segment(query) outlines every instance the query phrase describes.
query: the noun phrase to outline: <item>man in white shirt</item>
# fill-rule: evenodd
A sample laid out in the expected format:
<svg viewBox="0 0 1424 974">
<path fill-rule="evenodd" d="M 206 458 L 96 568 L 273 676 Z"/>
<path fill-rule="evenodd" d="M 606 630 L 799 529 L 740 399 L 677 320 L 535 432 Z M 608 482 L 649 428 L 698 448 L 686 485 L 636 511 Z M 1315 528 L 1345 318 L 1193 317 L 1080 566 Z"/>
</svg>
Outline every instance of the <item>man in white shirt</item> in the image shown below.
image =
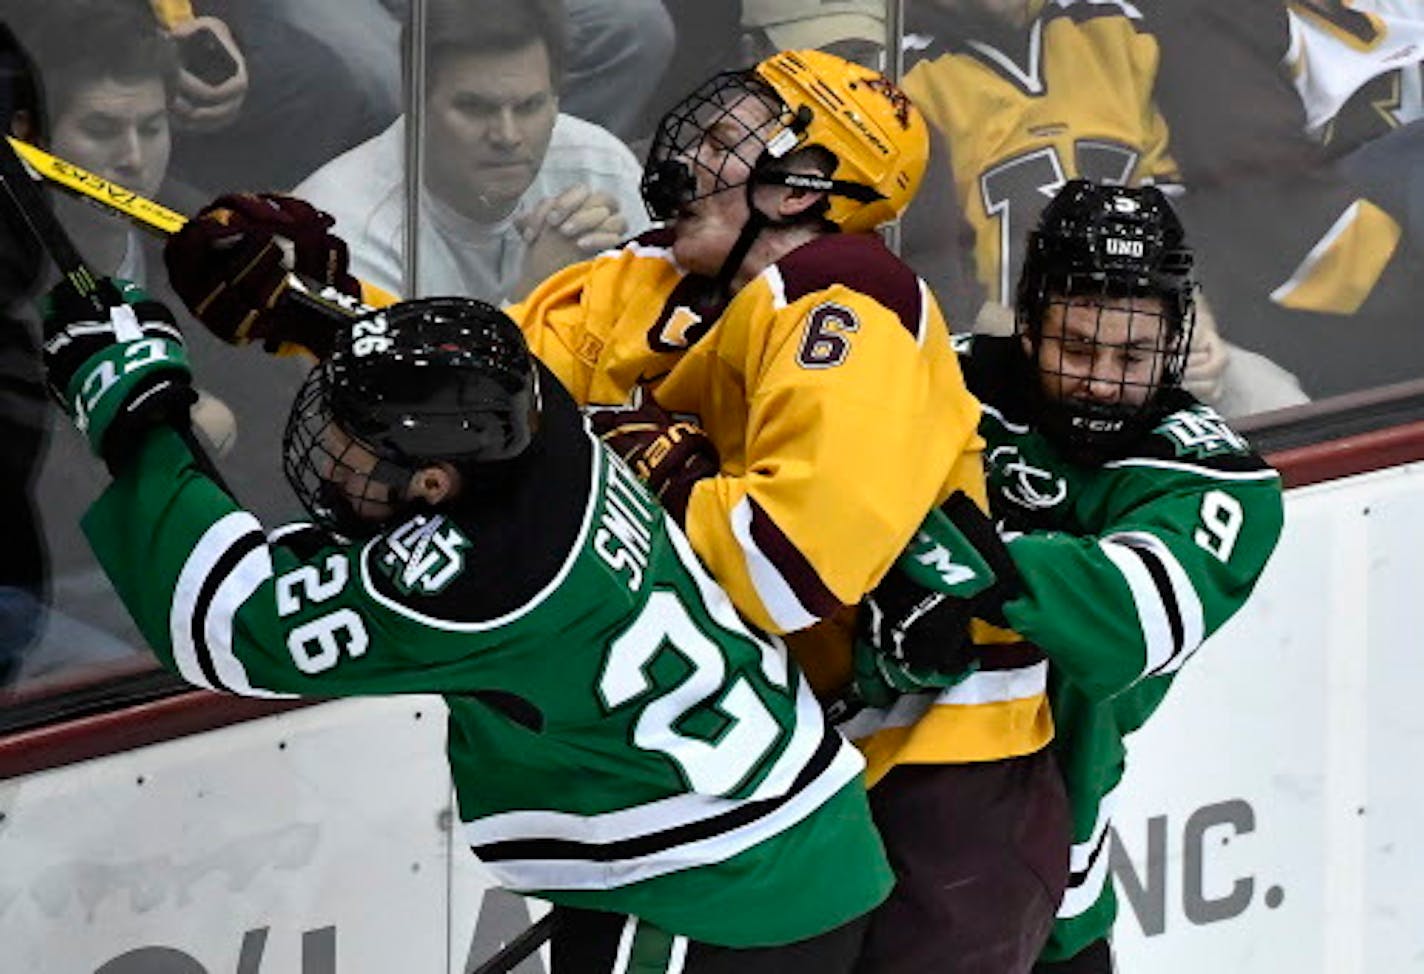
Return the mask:
<svg viewBox="0 0 1424 974">
<path fill-rule="evenodd" d="M 406 282 L 405 120 L 327 164 L 298 186 L 293 194 L 334 215 L 337 230 L 350 245 L 352 273 L 395 294 L 463 294 L 498 303 L 516 299 L 553 271 L 613 245 L 648 226 L 639 191 L 641 167 L 626 146 L 602 128 L 559 113 L 557 94 L 564 67 L 564 8 L 559 0 L 511 4 L 503 0 L 431 0 L 427 7 L 426 37 L 424 186 L 420 213 L 416 282 Z"/>
</svg>

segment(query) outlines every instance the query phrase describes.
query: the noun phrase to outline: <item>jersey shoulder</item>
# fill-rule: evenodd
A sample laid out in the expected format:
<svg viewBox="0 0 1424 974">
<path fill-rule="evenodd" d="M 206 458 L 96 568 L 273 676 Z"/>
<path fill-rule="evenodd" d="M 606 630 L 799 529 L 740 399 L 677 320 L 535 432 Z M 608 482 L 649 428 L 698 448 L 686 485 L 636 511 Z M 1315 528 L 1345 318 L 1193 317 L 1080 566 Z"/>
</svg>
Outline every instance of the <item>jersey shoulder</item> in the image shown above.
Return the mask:
<svg viewBox="0 0 1424 974">
<path fill-rule="evenodd" d="M 594 443 L 575 404 L 543 365 L 539 368 L 544 403 L 539 437 L 524 455 L 512 462 L 505 484 L 481 489 L 468 503 L 413 512 L 366 545 L 362 552 L 363 570 L 373 591 L 387 604 L 396 604 L 426 617 L 462 624 L 494 620 L 527 606 L 575 556 L 599 492 Z"/>
<path fill-rule="evenodd" d="M 1209 475 L 1236 475 L 1266 478 L 1279 475 L 1252 447 L 1247 439 L 1237 431 L 1215 410 L 1183 390 L 1173 390 L 1166 398 L 1159 418 L 1129 456 L 1110 462 L 1112 466 L 1153 465 L 1197 471 Z"/>
<path fill-rule="evenodd" d="M 789 305 L 809 295 L 840 286 L 864 296 L 890 310 L 912 334 L 918 336 L 928 315 L 929 295 L 914 271 L 886 248 L 877 235 L 871 234 L 828 234 L 799 247 L 768 268 L 768 281 L 779 293 L 777 299 Z"/>
</svg>

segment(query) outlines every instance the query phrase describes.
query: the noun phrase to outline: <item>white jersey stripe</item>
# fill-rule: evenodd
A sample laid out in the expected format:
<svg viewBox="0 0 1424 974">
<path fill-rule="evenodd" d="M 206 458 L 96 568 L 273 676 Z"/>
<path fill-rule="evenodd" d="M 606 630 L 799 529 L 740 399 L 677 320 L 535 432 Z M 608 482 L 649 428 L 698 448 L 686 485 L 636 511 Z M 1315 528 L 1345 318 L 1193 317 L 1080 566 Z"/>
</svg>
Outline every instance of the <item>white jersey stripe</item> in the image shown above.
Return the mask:
<svg viewBox="0 0 1424 974">
<path fill-rule="evenodd" d="M 638 917 L 629 914 L 621 930 L 615 958 L 612 968 L 611 974 L 627 974 L 632 949 L 640 921 Z"/>
<path fill-rule="evenodd" d="M 919 347 L 923 347 L 926 338 L 930 331 L 930 309 L 935 305 L 935 301 L 927 283 L 922 278 L 917 278 L 917 284 L 919 293 L 920 311 L 915 334 L 916 342 Z"/>
<path fill-rule="evenodd" d="M 752 506 L 749 498 L 744 497 L 731 511 L 731 527 L 735 538 L 742 547 L 752 584 L 771 618 L 782 631 L 791 632 L 811 626 L 820 620 L 803 606 L 790 585 L 773 562 L 757 545 L 751 534 Z"/>
<path fill-rule="evenodd" d="M 464 823 L 465 837 L 472 847 L 501 842 L 528 840 L 561 840 L 602 845 L 656 833 L 672 821 L 687 825 L 728 813 L 748 801 L 778 798 L 787 793 L 828 734 L 835 734 L 825 724 L 816 701 L 803 680 L 798 687 L 796 733 L 763 781 L 743 800 L 688 792 L 612 812 L 590 815 L 541 810 L 503 812 Z M 849 761 L 856 773 L 865 765 L 860 753 L 841 740 L 837 754 L 825 774 Z"/>
<path fill-rule="evenodd" d="M 725 590 L 716 584 L 696 555 L 681 528 L 669 517 L 665 516 L 664 523 L 668 537 L 688 573 L 696 583 L 704 605 L 715 622 L 723 628 L 743 636 L 760 646 L 762 651 L 762 671 L 774 684 L 783 689 L 789 688 L 789 653 L 781 637 L 770 634 L 753 634 L 736 610 Z"/>
<path fill-rule="evenodd" d="M 261 526 L 253 515 L 244 511 L 232 511 L 210 526 L 199 539 L 180 572 L 174 591 L 169 621 L 169 632 L 175 663 L 181 676 L 189 683 L 209 689 L 230 689 L 226 686 L 216 685 L 205 674 L 199 653 L 207 651 L 194 643 L 193 619 L 204 584 L 215 567 L 228 550 L 254 533 L 261 538 Z"/>
<path fill-rule="evenodd" d="M 1041 661 L 1024 668 L 975 672 L 959 684 L 941 691 L 935 701 L 936 705 L 976 706 L 991 703 L 1027 699 L 1047 691 L 1048 661 Z"/>
<path fill-rule="evenodd" d="M 246 668 L 233 651 L 233 621 L 238 610 L 273 574 L 270 548 L 259 546 L 246 554 L 219 586 L 208 609 L 204 623 L 204 635 L 208 653 L 223 685 L 234 693 L 253 697 L 291 699 L 298 695 L 255 687 L 250 681 Z"/>
<path fill-rule="evenodd" d="M 781 310 L 787 307 L 787 299 L 785 291 L 785 284 L 779 268 L 776 264 L 771 264 L 763 271 L 761 276 L 765 279 L 772 296 L 772 305 L 774 310 Z"/>
<path fill-rule="evenodd" d="M 1135 605 L 1144 646 L 1145 660 L 1142 670 L 1143 675 L 1150 673 L 1170 660 L 1178 648 L 1172 632 L 1163 598 L 1141 555 L 1130 547 L 1104 538 L 1099 541 L 1100 548 L 1119 570 L 1129 588 Z"/>
<path fill-rule="evenodd" d="M 1108 833 L 1116 800 L 1116 789 L 1103 796 L 1099 804 L 1096 821 L 1089 840 L 1073 845 L 1070 852 L 1070 879 L 1057 913 L 1058 919 L 1067 919 L 1081 915 L 1094 905 L 1102 894 L 1107 879 L 1110 857 L 1108 845 L 1111 840 Z"/>
<path fill-rule="evenodd" d="M 888 708 L 865 708 L 836 728 L 850 740 L 861 740 L 883 730 L 915 725 L 933 706 L 974 705 L 1028 699 L 1046 692 L 1048 665 L 1045 660 L 1017 669 L 976 672 L 956 686 L 938 691 L 902 695 Z"/>
<path fill-rule="evenodd" d="M 538 859 L 485 861 L 486 865 L 501 884 L 517 889 L 582 890 L 614 888 L 688 869 L 720 863 L 798 824 L 859 775 L 864 763 L 855 750 L 843 743 L 834 759 L 822 774 L 772 811 L 738 827 L 691 842 L 643 855 L 608 861 L 581 859 Z M 582 819 L 590 825 L 587 831 L 605 831 L 600 820 L 625 816 L 631 812 L 652 822 L 689 821 L 676 811 L 664 811 L 669 805 L 691 799 L 704 803 L 719 803 L 721 812 L 739 803 L 731 800 L 685 795 L 606 815 L 585 817 L 553 813 L 508 813 L 490 818 L 507 819 L 513 815 L 554 819 Z M 465 837 L 474 846 L 491 840 L 483 828 L 488 819 L 465 824 Z M 526 830 L 519 838 L 533 838 Z M 691 819 L 706 817 L 695 813 Z"/>
<path fill-rule="evenodd" d="M 1175 655 L 1155 671 L 1149 671 L 1148 676 L 1173 672 L 1180 668 L 1199 646 L 1205 637 L 1204 609 L 1195 587 L 1186 571 L 1167 545 L 1159 538 L 1147 532 L 1120 532 L 1106 538 L 1150 553 L 1155 556 L 1166 573 L 1171 587 L 1171 593 L 1182 627 L 1182 641 Z"/>
<path fill-rule="evenodd" d="M 1103 468 L 1114 469 L 1140 467 L 1185 472 L 1216 480 L 1243 482 L 1279 479 L 1279 472 L 1270 468 L 1247 471 L 1225 471 L 1188 463 L 1144 458 L 1130 458 L 1104 463 Z"/>
</svg>

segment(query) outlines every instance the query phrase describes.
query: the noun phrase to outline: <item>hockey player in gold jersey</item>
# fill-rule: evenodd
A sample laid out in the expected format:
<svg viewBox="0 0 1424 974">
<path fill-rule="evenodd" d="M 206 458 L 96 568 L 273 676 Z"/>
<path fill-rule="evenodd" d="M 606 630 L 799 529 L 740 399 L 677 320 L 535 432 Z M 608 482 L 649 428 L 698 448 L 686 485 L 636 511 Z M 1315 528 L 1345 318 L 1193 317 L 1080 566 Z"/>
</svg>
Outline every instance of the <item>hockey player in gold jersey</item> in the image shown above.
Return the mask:
<svg viewBox="0 0 1424 974">
<path fill-rule="evenodd" d="M 882 577 L 932 501 L 961 488 L 983 501 L 979 442 L 967 425 L 979 411 L 946 357 L 947 327 L 927 287 L 869 231 L 901 214 L 919 185 L 927 150 L 925 125 L 904 95 L 876 73 L 819 52 L 784 52 L 748 71 L 717 76 L 669 113 L 659 127 L 644 175 L 644 196 L 665 229 L 554 276 L 515 309 L 537 353 L 587 402 L 620 403 L 641 382 L 641 407 L 594 414 L 607 442 L 633 462 L 685 527 L 693 546 L 745 615 L 758 625 L 782 634 L 819 690 L 836 691 L 849 676 L 848 622 L 854 606 Z M 948 933 L 911 962 L 984 972 L 1026 969 L 1042 944 L 1066 874 L 1066 825 L 1061 783 L 1044 749 L 1052 730 L 1044 699 L 1044 671 L 1009 632 L 982 628 L 982 638 L 1005 643 L 1005 670 L 967 694 L 952 689 L 910 725 L 878 727 L 864 739 L 874 808 L 901 881 L 873 924 L 868 942 L 897 946 L 865 960 L 865 970 L 910 970 L 900 960 L 918 919 L 933 916 Z M 947 430 L 925 437 L 941 407 L 955 417 Z M 665 414 L 691 414 L 698 426 L 677 425 Z M 705 459 L 715 454 L 719 471 L 706 477 Z"/>
<path fill-rule="evenodd" d="M 509 313 L 521 323 L 535 352 L 586 407 L 608 443 L 648 481 L 742 613 L 762 630 L 783 634 L 819 692 L 835 694 L 850 681 L 850 629 L 856 605 L 887 571 L 929 510 L 958 488 L 984 502 L 977 404 L 965 389 L 943 317 L 929 289 L 870 232 L 901 214 L 919 185 L 927 153 L 926 126 L 907 98 L 881 75 L 822 52 L 779 53 L 750 70 L 716 76 L 667 115 L 659 126 L 645 171 L 643 195 L 665 227 L 550 277 Z M 952 918 L 954 927 L 939 941 L 955 970 L 1000 972 L 1028 966 L 1046 934 L 1067 873 L 1068 817 L 1060 780 L 1045 748 L 1052 735 L 1043 668 L 1029 665 L 969 699 L 946 698 L 911 726 L 885 727 L 864 744 L 877 793 L 901 789 L 898 765 L 913 764 L 939 818 L 929 830 L 881 821 L 893 861 L 934 878 L 928 885 L 901 882 L 894 897 L 937 897 L 917 914 Z M 243 334 L 270 341 L 260 314 Z M 1017 644 L 1014 633 L 984 630 L 987 640 Z M 261 236 L 262 226 L 222 230 Z M 892 924 L 917 911 L 911 910 L 886 914 Z M 196 262 L 222 260 L 210 247 Z M 908 940 L 912 929 L 882 938 Z"/>
</svg>

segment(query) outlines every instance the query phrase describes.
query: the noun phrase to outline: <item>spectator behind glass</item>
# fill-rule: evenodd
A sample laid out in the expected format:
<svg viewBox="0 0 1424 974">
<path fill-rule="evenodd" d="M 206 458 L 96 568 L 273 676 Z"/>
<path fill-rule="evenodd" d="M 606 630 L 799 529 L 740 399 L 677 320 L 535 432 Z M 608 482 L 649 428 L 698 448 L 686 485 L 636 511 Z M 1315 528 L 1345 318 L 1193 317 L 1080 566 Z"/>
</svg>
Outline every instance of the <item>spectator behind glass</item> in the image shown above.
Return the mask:
<svg viewBox="0 0 1424 974">
<path fill-rule="evenodd" d="M 45 391 L 37 343 L 26 324 L 17 316 L 19 306 L 34 293 L 43 259 L 26 229 L 0 208 L 0 536 L 4 542 L 0 547 L 0 690 L 18 670 L 22 656 L 35 641 L 41 621 L 47 574 L 34 489 L 50 405 Z M 40 134 L 42 114 L 32 67 L 9 30 L 0 24 L 0 126 L 32 140 Z"/>
<path fill-rule="evenodd" d="M 163 32 L 146 0 L 67 0 L 61 5 L 29 0 L 0 0 L 0 18 L 13 26 L 39 72 L 47 122 L 45 147 L 62 158 L 148 197 L 164 184 L 169 162 L 171 123 L 169 106 L 178 89 L 179 63 L 174 40 Z M 141 646 L 136 631 L 88 552 L 76 520 L 108 479 L 101 466 L 72 436 L 49 437 L 56 413 L 30 410 L 47 445 L 37 483 L 44 543 L 51 573 L 49 607 L 42 636 L 19 670 L 22 679 L 47 675 L 81 662 L 129 657 Z M 235 491 L 269 518 L 285 517 L 298 509 L 279 476 L 278 452 L 283 401 L 296 390 L 306 369 L 293 359 L 248 365 L 225 355 L 222 367 L 207 370 L 209 383 L 194 411 L 195 424 L 224 461 Z M 123 219 L 86 203 L 52 194 L 55 212 L 87 262 L 99 273 L 133 280 L 162 299 L 168 290 L 154 240 L 142 235 Z M 192 328 L 188 345 L 192 361 L 206 362 L 221 346 L 202 329 Z M 35 137 L 46 134 L 29 123 L 13 127 L 16 133 Z"/>
<path fill-rule="evenodd" d="M 567 70 L 560 91 L 560 108 L 568 114 L 599 125 L 626 140 L 636 138 L 643 109 L 657 87 L 649 82 L 662 76 L 673 54 L 676 37 L 672 19 L 661 0 L 566 0 L 568 23 Z"/>
<path fill-rule="evenodd" d="M 1168 143 L 1168 130 L 1152 97 L 1160 51 L 1137 8 L 1129 3 L 1066 0 L 1045 4 L 1022 0 L 922 0 L 910 6 L 911 46 L 921 57 L 906 75 L 905 89 L 925 113 L 937 135 L 925 188 L 905 219 L 906 258 L 937 288 L 956 328 L 980 330 L 976 318 L 1004 318 L 1021 265 L 1027 233 L 1054 192 L 1069 178 L 1082 177 L 1110 184 L 1177 183 L 1180 177 Z M 1294 377 L 1260 355 L 1243 355 L 1226 365 L 1240 350 L 1223 341 L 1208 353 L 1193 354 L 1193 367 L 1214 369 L 1210 377 L 1186 376 L 1194 388 L 1219 392 L 1212 405 L 1266 409 L 1298 404 L 1306 399 Z M 1214 329 L 1203 329 L 1199 341 L 1217 337 Z M 1230 318 L 1223 314 L 1224 332 L 1231 335 Z M 1246 389 L 1228 388 L 1228 382 L 1246 383 Z"/>
<path fill-rule="evenodd" d="M 199 105 L 176 104 L 173 172 L 199 192 L 191 198 L 173 197 L 172 204 L 186 210 L 224 190 L 287 190 L 327 161 L 388 127 L 399 106 L 371 75 L 395 69 L 395 23 L 383 10 L 367 10 L 368 4 L 352 2 L 346 26 L 349 30 L 358 21 L 369 26 L 369 42 L 379 51 L 384 36 L 393 57 L 375 58 L 359 72 L 353 68 L 349 51 L 337 49 L 342 37 L 308 27 L 321 14 L 305 0 L 194 0 L 191 5 L 173 0 L 153 0 L 155 8 L 162 11 L 175 37 L 185 42 L 197 25 L 210 26 L 224 53 L 209 54 L 206 68 L 193 67 L 195 54 L 184 46 L 185 71 L 179 93 L 208 94 L 232 88 L 238 76 L 246 76 L 241 100 L 209 101 Z M 206 85 L 194 76 L 207 72 L 220 79 L 226 69 L 235 72 L 234 78 Z M 390 77 L 387 84 L 398 85 L 398 78 Z"/>
<path fill-rule="evenodd" d="M 1186 215 L 1201 246 L 1203 276 L 1231 334 L 1291 369 L 1314 395 L 1333 395 L 1424 376 L 1424 345 L 1418 338 L 1420 240 L 1424 230 L 1419 93 L 1424 14 L 1413 0 L 1364 0 L 1360 2 L 1236 4 L 1228 0 L 1191 0 L 1163 5 L 1152 16 L 1163 47 L 1157 97 L 1173 134 L 1174 152 L 1192 188 Z"/>
<path fill-rule="evenodd" d="M 426 6 L 426 34 L 424 190 L 421 200 L 417 293 L 460 293 L 496 303 L 516 298 L 557 269 L 598 252 L 648 226 L 638 189 L 642 169 L 626 146 L 602 128 L 561 113 L 557 94 L 564 70 L 564 8 L 560 0 L 433 0 Z M 403 116 L 384 132 L 328 164 L 297 187 L 294 194 L 331 213 L 351 249 L 353 274 L 393 293 L 405 292 L 405 127 Z"/>
<path fill-rule="evenodd" d="M 779 50 L 819 49 L 876 70 L 884 70 L 884 56 L 886 39 L 885 0 L 744 0 L 742 5 L 743 51 L 749 63 L 758 61 Z"/>
<path fill-rule="evenodd" d="M 560 89 L 560 109 L 567 114 L 597 124 L 630 142 L 646 137 L 651 123 L 645 110 L 650 98 L 662 87 L 651 82 L 668 71 L 680 34 L 664 0 L 566 0 L 567 18 L 566 69 Z M 401 22 L 409 18 L 410 0 L 380 0 L 380 4 Z M 317 6 L 341 4 L 341 15 L 345 18 L 345 0 L 316 0 Z"/>
<path fill-rule="evenodd" d="M 751 61 L 742 49 L 742 0 L 721 0 L 713 4 L 705 0 L 663 0 L 663 4 L 672 21 L 676 41 L 670 62 L 655 85 L 649 78 L 649 98 L 635 127 L 637 142 L 650 139 L 660 119 L 686 93 L 717 72 L 745 67 Z"/>
</svg>

